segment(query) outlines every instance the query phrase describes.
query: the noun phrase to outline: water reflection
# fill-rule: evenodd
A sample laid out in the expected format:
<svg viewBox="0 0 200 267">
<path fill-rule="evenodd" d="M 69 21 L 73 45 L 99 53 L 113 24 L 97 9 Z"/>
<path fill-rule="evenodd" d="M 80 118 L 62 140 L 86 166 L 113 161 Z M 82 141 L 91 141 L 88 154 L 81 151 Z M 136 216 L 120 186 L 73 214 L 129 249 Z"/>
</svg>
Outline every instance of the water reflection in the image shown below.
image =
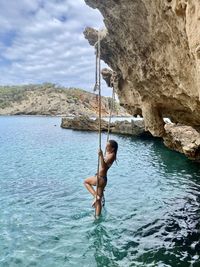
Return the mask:
<svg viewBox="0 0 200 267">
<path fill-rule="evenodd" d="M 200 173 L 199 164 L 188 160 L 184 155 L 168 149 L 164 146 L 161 139 L 152 138 L 145 136 L 139 138 L 123 136 L 114 137 L 119 143 L 123 143 L 123 147 L 120 146 L 119 165 L 125 161 L 130 168 L 120 171 L 120 175 L 126 175 L 124 182 L 128 184 L 132 194 L 126 196 L 122 201 L 133 201 L 134 205 L 131 210 L 136 209 L 133 216 L 126 216 L 123 227 L 119 226 L 117 222 L 120 218 L 116 218 L 116 223 L 119 227 L 117 232 L 122 233 L 123 239 L 117 247 L 120 250 L 125 250 L 127 253 L 127 257 L 132 264 L 127 266 L 194 266 L 191 264 L 200 264 L 198 253 L 200 246 L 200 234 L 199 230 L 200 224 L 200 214 L 199 210 L 200 202 Z M 131 211 L 126 204 L 127 213 L 131 214 Z M 120 194 L 120 188 L 118 194 Z"/>
<path fill-rule="evenodd" d="M 113 237 L 109 232 L 104 224 L 104 220 L 102 217 L 94 223 L 94 227 L 88 234 L 88 238 L 90 242 L 91 246 L 91 247 L 94 251 L 94 256 L 96 264 L 97 267 L 103 267 L 101 266 L 108 267 L 110 266 L 115 267 L 119 267 L 120 265 L 116 262 L 122 260 L 123 258 L 127 256 L 127 251 L 124 249 L 120 249 L 115 246 L 113 241 Z"/>
</svg>

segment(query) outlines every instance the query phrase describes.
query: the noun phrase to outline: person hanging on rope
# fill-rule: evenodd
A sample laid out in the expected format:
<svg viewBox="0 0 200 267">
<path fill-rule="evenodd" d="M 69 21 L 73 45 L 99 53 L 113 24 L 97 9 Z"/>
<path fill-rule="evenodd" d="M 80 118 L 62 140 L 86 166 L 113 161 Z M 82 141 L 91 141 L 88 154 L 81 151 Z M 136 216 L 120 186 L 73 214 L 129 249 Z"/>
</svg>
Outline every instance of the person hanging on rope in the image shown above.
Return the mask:
<svg viewBox="0 0 200 267">
<path fill-rule="evenodd" d="M 109 140 L 107 143 L 106 148 L 106 153 L 104 158 L 102 150 L 99 150 L 98 155 L 99 153 L 100 161 L 100 166 L 99 173 L 95 174 L 95 176 L 90 177 L 86 179 L 85 178 L 84 184 L 88 191 L 94 196 L 94 200 L 92 204 L 92 206 L 96 208 L 96 216 L 98 216 L 101 214 L 102 202 L 101 202 L 103 194 L 104 189 L 107 183 L 107 172 L 108 170 L 116 159 L 117 157 L 118 144 L 117 142 L 113 140 Z M 97 175 L 98 177 L 98 186 L 96 190 L 96 192 L 93 187 L 97 185 Z"/>
</svg>

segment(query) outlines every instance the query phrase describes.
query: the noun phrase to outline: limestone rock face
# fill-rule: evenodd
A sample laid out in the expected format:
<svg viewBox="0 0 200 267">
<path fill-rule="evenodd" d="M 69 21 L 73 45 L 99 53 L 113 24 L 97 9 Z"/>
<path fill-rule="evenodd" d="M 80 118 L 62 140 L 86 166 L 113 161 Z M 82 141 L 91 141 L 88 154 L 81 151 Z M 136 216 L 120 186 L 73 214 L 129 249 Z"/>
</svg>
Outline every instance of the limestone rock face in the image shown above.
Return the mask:
<svg viewBox="0 0 200 267">
<path fill-rule="evenodd" d="M 61 127 L 63 128 L 76 130 L 89 131 L 98 131 L 99 127 L 99 120 L 97 119 L 93 120 L 91 119 L 87 116 L 76 116 L 78 117 L 70 118 L 62 118 Z M 102 131 L 107 131 L 108 127 L 108 123 L 106 121 L 102 120 L 101 123 Z"/>
<path fill-rule="evenodd" d="M 154 136 L 165 136 L 165 131 L 163 117 L 169 117 L 172 122 L 184 124 L 195 127 L 200 125 L 200 103 L 199 99 L 200 91 L 200 0 L 194 0 L 84 0 L 88 5 L 99 10 L 103 16 L 107 32 L 101 42 L 101 57 L 116 74 L 118 78 L 116 88 L 121 105 L 125 107 L 130 114 L 134 115 L 138 114 L 143 115 L 146 129 L 150 131 Z M 98 31 L 91 28 L 87 28 L 84 33 L 90 44 L 94 45 L 97 40 L 98 35 Z M 108 74 L 107 72 L 107 84 L 109 85 Z"/>
<path fill-rule="evenodd" d="M 111 131 L 113 133 L 128 135 L 136 136 L 140 135 L 145 134 L 149 135 L 150 133 L 149 132 L 145 130 L 144 123 L 143 121 L 135 121 L 131 120 L 131 122 L 124 120 L 126 121 L 116 121 L 116 122 L 112 124 Z"/>
<path fill-rule="evenodd" d="M 164 142 L 166 146 L 172 149 L 185 154 L 188 158 L 198 161 L 200 161 L 200 133 L 190 126 L 177 125 L 173 124 L 166 124 L 165 127 L 166 132 L 166 136 L 164 138 Z"/>
<path fill-rule="evenodd" d="M 86 116 L 76 116 L 78 117 L 70 118 L 62 118 L 61 127 L 63 128 L 76 130 L 89 131 L 98 131 L 99 129 L 99 119 L 93 120 Z M 111 123 L 110 128 L 110 132 L 119 134 L 130 135 L 134 136 L 144 134 L 150 134 L 146 132 L 145 131 L 144 125 L 143 121 L 134 121 L 132 120 L 131 122 L 125 121 L 118 121 Z M 101 121 L 102 132 L 104 132 L 108 130 L 108 122 L 104 120 Z"/>
</svg>

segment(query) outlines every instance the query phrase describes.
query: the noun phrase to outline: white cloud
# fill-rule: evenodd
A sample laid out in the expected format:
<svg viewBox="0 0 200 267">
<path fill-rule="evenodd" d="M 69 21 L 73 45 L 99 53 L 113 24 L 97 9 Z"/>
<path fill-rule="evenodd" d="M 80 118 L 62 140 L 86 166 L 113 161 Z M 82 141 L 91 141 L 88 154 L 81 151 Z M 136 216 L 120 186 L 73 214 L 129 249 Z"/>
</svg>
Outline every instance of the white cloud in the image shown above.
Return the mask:
<svg viewBox="0 0 200 267">
<path fill-rule="evenodd" d="M 50 82 L 57 83 L 66 86 L 71 86 L 83 88 L 90 90 L 93 88 L 94 80 L 94 53 L 93 49 L 84 38 L 82 33 L 85 27 L 89 26 L 102 29 L 103 23 L 102 17 L 98 11 L 90 8 L 85 4 L 84 0 L 51 0 L 47 1 L 37 0 L 8 0 L 0 2 L 0 8 L 1 12 L 0 19 L 1 26 L 0 33 L 0 51 L 2 56 L 0 58 L 0 70 L 2 74 L 0 78 L 0 84 L 16 84 Z M 110 94 L 110 90 L 104 85 L 104 94 Z"/>
</svg>

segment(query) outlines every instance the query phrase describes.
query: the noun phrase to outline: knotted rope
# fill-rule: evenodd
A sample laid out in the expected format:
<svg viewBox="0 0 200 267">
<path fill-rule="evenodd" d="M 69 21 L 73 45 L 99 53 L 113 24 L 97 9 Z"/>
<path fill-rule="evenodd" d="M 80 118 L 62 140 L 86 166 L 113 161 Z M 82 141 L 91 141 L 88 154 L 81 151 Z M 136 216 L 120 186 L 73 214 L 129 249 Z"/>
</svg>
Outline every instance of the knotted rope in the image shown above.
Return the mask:
<svg viewBox="0 0 200 267">
<path fill-rule="evenodd" d="M 95 78 L 95 82 L 94 91 L 98 91 L 98 115 L 99 123 L 98 127 L 99 145 L 99 152 L 101 149 L 101 62 L 100 58 L 101 54 L 100 34 L 99 32 L 98 35 L 98 40 L 96 44 L 95 43 L 96 55 L 96 65 Z M 98 191 L 99 182 L 99 178 L 100 160 L 100 156 L 98 155 L 97 173 L 97 177 L 96 190 Z M 96 207 L 95 209 L 95 218 L 96 216 Z"/>
<path fill-rule="evenodd" d="M 102 115 L 101 108 L 102 110 L 101 82 L 101 58 L 100 60 L 101 54 L 101 41 L 104 36 L 105 32 L 99 31 L 98 34 L 98 40 L 95 44 L 96 61 L 95 76 L 95 81 L 94 92 L 98 91 L 98 120 L 99 124 L 98 126 L 99 146 L 99 152 L 101 149 L 102 139 L 101 135 L 102 131 L 101 123 Z M 111 122 L 114 105 L 115 97 L 114 82 L 111 84 L 113 85 L 112 98 L 110 110 L 108 125 L 107 138 L 107 142 L 109 141 L 110 129 Z M 100 161 L 100 157 L 98 154 L 97 174 L 97 180 L 96 187 L 96 189 L 98 193 L 99 181 L 99 177 Z M 103 203 L 105 203 L 105 199 L 103 194 Z M 95 209 L 95 218 L 96 216 L 96 207 Z M 106 153 L 106 148 L 104 154 L 105 155 Z"/>
</svg>

